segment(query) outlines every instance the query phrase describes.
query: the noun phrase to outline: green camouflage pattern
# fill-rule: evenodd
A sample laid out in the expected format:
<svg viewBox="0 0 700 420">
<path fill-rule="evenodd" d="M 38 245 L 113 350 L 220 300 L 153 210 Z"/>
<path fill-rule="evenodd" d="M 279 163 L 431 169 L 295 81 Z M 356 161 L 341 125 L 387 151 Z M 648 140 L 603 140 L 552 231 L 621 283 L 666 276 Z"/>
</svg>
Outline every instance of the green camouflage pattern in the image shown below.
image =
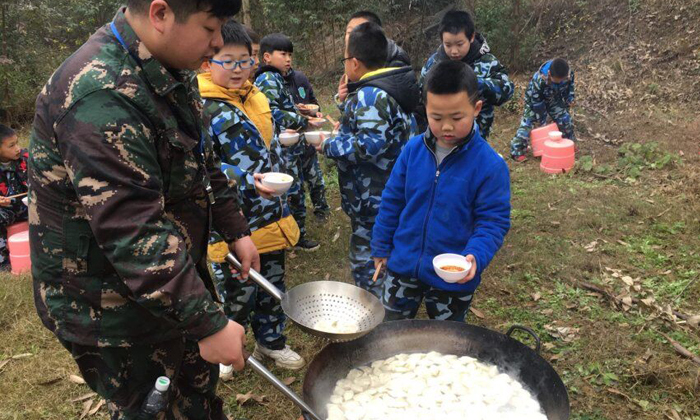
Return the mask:
<svg viewBox="0 0 700 420">
<path fill-rule="evenodd" d="M 128 348 L 102 347 L 85 346 L 61 340 L 76 362 L 82 375 L 89 387 L 108 400 L 107 406 L 112 420 L 141 420 L 145 417 L 140 416 L 141 405 L 154 386 L 156 379 L 161 376 L 166 376 L 172 381 L 168 393 L 169 408 L 160 414 L 157 419 L 174 420 L 228 420 L 223 411 L 223 402 L 215 393 L 218 381 L 219 365 L 207 363 L 200 357 L 197 343 L 179 338 L 165 342 L 147 345 L 135 345 Z"/>
<path fill-rule="evenodd" d="M 228 242 L 246 235 L 249 228 L 238 206 L 236 191 L 229 188 L 202 122 L 200 99 L 193 72 L 170 72 L 152 56 L 127 23 L 122 8 L 113 21 L 114 31 L 107 25 L 99 30 L 55 72 L 39 96 L 30 144 L 29 179 L 30 202 L 29 213 L 32 268 L 36 309 L 45 326 L 63 340 L 85 346 L 120 347 L 162 342 L 183 337 L 196 341 L 224 328 L 228 320 L 211 295 L 215 292 L 205 261 L 210 222 Z M 210 206 L 205 186 L 208 177 L 216 202 Z M 115 32 L 120 34 L 125 44 L 121 45 Z"/>
</svg>

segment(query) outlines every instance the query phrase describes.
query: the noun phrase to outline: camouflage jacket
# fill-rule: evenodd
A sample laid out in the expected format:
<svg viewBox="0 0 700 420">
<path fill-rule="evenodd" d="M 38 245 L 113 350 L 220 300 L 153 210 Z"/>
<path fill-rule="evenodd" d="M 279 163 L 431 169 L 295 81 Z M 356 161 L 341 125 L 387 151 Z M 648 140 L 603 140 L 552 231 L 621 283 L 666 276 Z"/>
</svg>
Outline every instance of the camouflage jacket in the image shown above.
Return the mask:
<svg viewBox="0 0 700 420">
<path fill-rule="evenodd" d="M 27 192 L 27 168 L 28 152 L 22 149 L 19 160 L 12 161 L 7 165 L 0 165 L 0 196 L 7 197 Z M 22 220 L 27 220 L 27 207 L 22 203 L 21 197 L 13 199 L 12 204 L 8 207 L 0 207 L 0 225 L 5 227 Z"/>
<path fill-rule="evenodd" d="M 382 192 L 396 160 L 406 142 L 418 132 L 415 117 L 411 114 L 417 105 L 419 92 L 414 73 L 409 66 L 398 69 L 385 69 L 378 74 L 349 85 L 349 94 L 346 100 L 338 134 L 324 142 L 323 151 L 326 156 L 335 160 L 337 164 L 342 208 L 350 217 L 365 218 L 374 218 L 378 213 Z"/>
<path fill-rule="evenodd" d="M 266 95 L 269 100 L 274 119 L 280 131 L 287 129 L 302 130 L 308 126 L 308 120 L 302 116 L 296 107 L 293 96 L 290 92 L 281 73 L 274 66 L 262 66 L 256 74 L 255 85 Z"/>
<path fill-rule="evenodd" d="M 285 168 L 282 159 L 282 150 L 276 131 L 268 149 L 259 131 L 254 124 L 240 109 L 222 100 L 204 99 L 204 114 L 212 120 L 209 131 L 214 143 L 214 147 L 222 162 L 222 169 L 229 179 L 235 180 L 237 184 L 241 206 L 253 231 L 277 221 L 291 214 L 286 203 L 286 196 L 268 200 L 259 196 L 256 190 L 253 173 L 280 172 Z"/>
<path fill-rule="evenodd" d="M 574 84 L 574 71 L 570 72 L 569 80 L 554 86 L 549 79 L 548 74 L 552 61 L 548 61 L 542 65 L 540 69 L 534 74 L 528 85 L 528 88 L 525 94 L 525 103 L 534 113 L 537 121 L 542 125 L 546 122 L 548 108 L 558 103 L 568 106 L 575 101 Z"/>
<path fill-rule="evenodd" d="M 491 117 L 495 106 L 500 106 L 509 100 L 514 95 L 514 84 L 510 80 L 506 69 L 490 51 L 490 48 L 483 37 L 478 33 L 471 45 L 469 52 L 463 61 L 472 67 L 478 77 L 480 97 L 484 102 L 481 115 L 476 119 L 482 129 L 491 127 L 483 127 L 482 119 Z M 419 85 L 423 88 L 426 76 L 430 69 L 438 62 L 449 59 L 442 46 L 428 59 L 422 70 L 419 80 Z"/>
<path fill-rule="evenodd" d="M 243 236 L 249 228 L 238 206 L 235 190 L 229 189 L 201 120 L 201 101 L 192 72 L 170 72 L 148 52 L 126 20 L 122 8 L 111 24 L 100 29 L 56 71 L 38 97 L 30 149 L 29 173 L 30 195 L 29 221 L 35 303 L 43 324 L 62 339 L 84 345 L 110 347 L 159 342 L 179 337 L 198 340 L 221 330 L 228 320 L 213 299 L 205 260 L 210 222 L 229 242 Z M 208 177 L 217 202 L 210 206 L 205 186 Z"/>
</svg>

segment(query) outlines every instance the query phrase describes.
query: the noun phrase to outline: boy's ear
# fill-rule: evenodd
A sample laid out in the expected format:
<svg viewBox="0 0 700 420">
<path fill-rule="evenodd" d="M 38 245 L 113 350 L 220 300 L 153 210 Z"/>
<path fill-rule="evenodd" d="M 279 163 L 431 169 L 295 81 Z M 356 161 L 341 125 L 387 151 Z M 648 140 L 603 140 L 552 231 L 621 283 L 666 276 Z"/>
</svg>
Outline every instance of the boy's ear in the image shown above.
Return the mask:
<svg viewBox="0 0 700 420">
<path fill-rule="evenodd" d="M 211 63 L 207 60 L 202 63 L 201 68 L 200 68 L 202 72 L 210 72 L 211 70 Z"/>
<path fill-rule="evenodd" d="M 471 37 L 470 39 L 470 43 L 473 43 L 475 39 L 476 35 L 476 32 L 474 32 Z"/>
<path fill-rule="evenodd" d="M 475 112 L 474 117 L 477 117 L 480 113 L 482 109 L 483 105 L 483 101 L 482 100 L 478 100 L 474 107 Z"/>
<path fill-rule="evenodd" d="M 271 58 L 271 53 L 267 52 L 265 52 L 262 57 L 263 58 L 263 62 L 264 64 L 268 64 L 270 62 Z"/>
</svg>

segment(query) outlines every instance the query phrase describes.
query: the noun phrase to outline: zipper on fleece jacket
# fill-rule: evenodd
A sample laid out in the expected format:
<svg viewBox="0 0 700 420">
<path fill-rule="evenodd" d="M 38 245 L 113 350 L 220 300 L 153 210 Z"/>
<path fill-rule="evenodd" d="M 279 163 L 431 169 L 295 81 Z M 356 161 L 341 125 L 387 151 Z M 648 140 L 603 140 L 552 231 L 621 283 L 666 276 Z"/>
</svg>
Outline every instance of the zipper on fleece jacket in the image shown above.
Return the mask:
<svg viewBox="0 0 700 420">
<path fill-rule="evenodd" d="M 443 159 L 442 163 L 438 164 L 437 154 L 430 148 L 424 136 L 423 139 L 423 143 L 433 156 L 436 167 L 436 171 L 434 181 L 431 190 L 431 194 L 428 211 L 424 220 L 421 244 L 421 251 L 418 260 L 418 265 L 414 273 L 414 278 L 418 278 L 419 273 L 422 265 L 422 258 L 425 252 L 425 247 L 428 223 L 433 209 L 434 200 L 435 194 L 441 171 L 449 157 L 452 156 L 459 147 L 453 148 L 451 152 Z"/>
</svg>

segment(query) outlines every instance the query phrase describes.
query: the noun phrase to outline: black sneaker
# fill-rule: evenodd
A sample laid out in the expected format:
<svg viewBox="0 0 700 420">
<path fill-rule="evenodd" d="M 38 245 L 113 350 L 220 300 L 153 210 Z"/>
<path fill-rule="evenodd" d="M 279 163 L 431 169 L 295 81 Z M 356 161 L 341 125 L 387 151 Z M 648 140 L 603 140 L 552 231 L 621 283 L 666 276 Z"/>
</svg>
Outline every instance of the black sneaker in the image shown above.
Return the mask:
<svg viewBox="0 0 700 420">
<path fill-rule="evenodd" d="M 299 240 L 299 241 L 294 248 L 297 250 L 310 251 L 314 251 L 320 248 L 320 243 L 316 241 L 303 238 Z"/>
</svg>

